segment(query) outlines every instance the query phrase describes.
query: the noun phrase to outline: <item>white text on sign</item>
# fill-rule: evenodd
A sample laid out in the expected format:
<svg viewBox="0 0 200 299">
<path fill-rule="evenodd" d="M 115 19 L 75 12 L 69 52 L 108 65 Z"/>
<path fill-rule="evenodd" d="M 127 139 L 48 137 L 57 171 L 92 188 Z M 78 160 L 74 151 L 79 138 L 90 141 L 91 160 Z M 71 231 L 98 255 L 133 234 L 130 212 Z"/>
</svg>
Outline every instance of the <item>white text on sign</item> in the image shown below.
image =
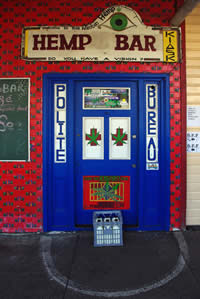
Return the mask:
<svg viewBox="0 0 200 299">
<path fill-rule="evenodd" d="M 149 170 L 159 170 L 158 155 L 158 85 L 156 84 L 146 84 L 146 169 Z"/>
<path fill-rule="evenodd" d="M 54 139 L 54 159 L 55 163 L 65 163 L 66 161 L 66 84 L 55 84 L 54 87 Z"/>
</svg>

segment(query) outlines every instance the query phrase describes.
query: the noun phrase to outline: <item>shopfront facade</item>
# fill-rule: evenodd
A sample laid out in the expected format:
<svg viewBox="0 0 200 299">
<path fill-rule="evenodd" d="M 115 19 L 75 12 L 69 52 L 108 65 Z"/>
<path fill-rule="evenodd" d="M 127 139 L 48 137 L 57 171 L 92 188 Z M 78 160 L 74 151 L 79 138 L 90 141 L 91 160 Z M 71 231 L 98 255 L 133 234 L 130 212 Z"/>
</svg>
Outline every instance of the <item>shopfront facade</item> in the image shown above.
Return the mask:
<svg viewBox="0 0 200 299">
<path fill-rule="evenodd" d="M 95 1 L 85 2 L 78 1 L 56 2 L 35 1 L 31 4 L 24 1 L 3 1 L 1 7 L 2 21 L 1 28 L 1 83 L 0 137 L 4 144 L 1 156 L 0 169 L 0 231 L 6 232 L 66 231 L 92 229 L 92 212 L 99 210 L 120 210 L 123 216 L 124 228 L 128 230 L 164 230 L 179 229 L 185 227 L 185 78 L 184 25 L 179 28 L 171 28 L 168 23 L 183 2 L 169 1 L 152 2 L 148 1 L 114 1 L 110 3 L 103 1 L 97 5 Z M 14 104 L 16 98 L 22 101 L 24 105 Z M 15 145 L 13 133 L 18 137 Z M 14 120 L 10 112 L 15 113 Z M 24 122 L 19 119 L 25 116 Z"/>
</svg>

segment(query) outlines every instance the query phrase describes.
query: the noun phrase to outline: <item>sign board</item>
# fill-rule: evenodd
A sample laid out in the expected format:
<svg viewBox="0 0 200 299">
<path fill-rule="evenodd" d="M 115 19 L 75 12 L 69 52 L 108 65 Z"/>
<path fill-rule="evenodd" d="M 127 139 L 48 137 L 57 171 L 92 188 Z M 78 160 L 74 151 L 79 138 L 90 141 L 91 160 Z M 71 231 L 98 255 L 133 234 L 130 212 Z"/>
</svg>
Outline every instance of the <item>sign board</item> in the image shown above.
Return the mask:
<svg viewBox="0 0 200 299">
<path fill-rule="evenodd" d="M 159 135 L 158 128 L 158 85 L 156 84 L 146 84 L 146 170 L 159 170 L 158 151 L 159 153 L 158 144 L 158 133 Z"/>
<path fill-rule="evenodd" d="M 117 210 L 126 209 L 130 209 L 130 176 L 83 176 L 83 208 L 86 209 L 119 209 Z"/>
<path fill-rule="evenodd" d="M 66 84 L 59 83 L 61 84 L 54 84 L 54 162 L 57 163 L 65 163 L 66 161 L 66 110 L 67 106 L 66 97 Z"/>
<path fill-rule="evenodd" d="M 10 161 L 17 160 L 25 161 L 29 160 L 29 78 L 1 78 L 0 81 L 0 143 L 1 147 L 0 152 L 0 160 Z"/>
<path fill-rule="evenodd" d="M 56 27 L 43 26 L 39 27 L 25 27 L 23 31 L 22 48 L 22 58 L 30 60 L 63 61 L 128 61 L 133 62 L 137 61 L 144 62 L 176 62 L 180 60 L 179 47 L 180 32 L 178 28 L 158 28 L 144 25 L 138 13 L 129 7 L 123 6 L 112 6 L 103 11 L 93 23 L 84 26 L 74 27 L 69 25 Z"/>
<path fill-rule="evenodd" d="M 187 127 L 200 127 L 200 105 L 188 105 L 187 108 Z"/>
<path fill-rule="evenodd" d="M 191 132 L 187 132 L 187 152 L 198 153 L 200 152 L 200 134 L 199 130 L 198 132 L 193 132 L 189 131 Z"/>
</svg>

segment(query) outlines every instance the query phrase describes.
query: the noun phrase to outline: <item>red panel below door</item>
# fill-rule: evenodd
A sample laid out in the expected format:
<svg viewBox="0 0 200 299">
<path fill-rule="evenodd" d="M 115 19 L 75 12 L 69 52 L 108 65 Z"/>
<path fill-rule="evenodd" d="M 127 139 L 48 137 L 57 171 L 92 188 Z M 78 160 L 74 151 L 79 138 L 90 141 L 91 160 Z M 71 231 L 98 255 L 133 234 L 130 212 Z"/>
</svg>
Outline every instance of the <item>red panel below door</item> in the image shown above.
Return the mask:
<svg viewBox="0 0 200 299">
<path fill-rule="evenodd" d="M 130 209 L 130 176 L 83 176 L 83 208 L 87 210 L 92 209 L 116 209 L 121 210 L 126 209 Z"/>
</svg>

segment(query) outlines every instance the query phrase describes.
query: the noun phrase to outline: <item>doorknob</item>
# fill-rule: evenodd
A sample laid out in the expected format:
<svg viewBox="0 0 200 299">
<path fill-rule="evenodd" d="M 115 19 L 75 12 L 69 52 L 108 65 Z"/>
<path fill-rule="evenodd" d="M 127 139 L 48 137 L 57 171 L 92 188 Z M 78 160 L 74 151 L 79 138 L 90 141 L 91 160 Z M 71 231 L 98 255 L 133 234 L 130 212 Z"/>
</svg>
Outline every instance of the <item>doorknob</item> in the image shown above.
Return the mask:
<svg viewBox="0 0 200 299">
<path fill-rule="evenodd" d="M 77 134 L 77 137 L 80 137 L 80 134 Z"/>
<path fill-rule="evenodd" d="M 136 164 L 132 164 L 131 166 L 132 168 L 136 168 Z"/>
<path fill-rule="evenodd" d="M 135 139 L 136 139 L 136 135 L 132 135 L 132 138 Z"/>
</svg>

